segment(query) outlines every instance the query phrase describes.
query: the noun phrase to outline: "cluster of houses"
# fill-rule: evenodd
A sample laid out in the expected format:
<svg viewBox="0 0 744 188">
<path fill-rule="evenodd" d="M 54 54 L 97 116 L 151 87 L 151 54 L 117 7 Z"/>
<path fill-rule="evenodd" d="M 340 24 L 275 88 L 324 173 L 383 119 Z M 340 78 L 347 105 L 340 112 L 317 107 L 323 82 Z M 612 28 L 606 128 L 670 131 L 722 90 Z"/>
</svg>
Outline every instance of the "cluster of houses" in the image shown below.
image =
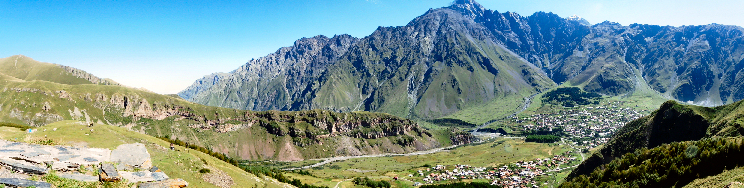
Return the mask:
<svg viewBox="0 0 744 188">
<path fill-rule="evenodd" d="M 542 176 L 548 173 L 567 169 L 568 165 L 573 161 L 577 161 L 577 157 L 571 157 L 571 151 L 558 155 L 556 155 L 551 158 L 536 159 L 531 161 L 519 161 L 512 164 L 500 167 L 475 167 L 468 165 L 456 165 L 452 166 L 438 165 L 422 170 L 418 170 L 417 177 L 423 177 L 422 181 L 428 184 L 432 184 L 443 181 L 455 181 L 463 179 L 485 179 L 493 185 L 498 185 L 504 187 L 522 187 L 537 186 L 536 177 Z M 414 174 L 410 174 L 409 177 L 414 177 Z"/>
<path fill-rule="evenodd" d="M 606 143 L 613 134 L 627 123 L 648 114 L 648 110 L 637 110 L 630 108 L 626 108 L 618 107 L 623 104 L 620 102 L 614 102 L 601 106 L 591 106 L 568 108 L 559 109 L 551 113 L 536 114 L 526 117 L 512 119 L 513 123 L 521 124 L 522 131 L 546 131 L 550 132 L 557 131 L 562 131 L 569 139 L 574 140 L 576 145 L 588 150 Z"/>
<path fill-rule="evenodd" d="M 625 105 L 620 102 L 613 102 L 596 106 L 586 106 L 558 109 L 551 113 L 537 114 L 526 117 L 513 117 L 511 121 L 520 126 L 523 132 L 542 132 L 559 133 L 564 136 L 564 140 L 571 140 L 571 143 L 565 143 L 575 149 L 549 158 L 537 159 L 530 161 L 519 161 L 512 164 L 500 167 L 473 167 L 469 165 L 458 165 L 450 166 L 438 165 L 422 170 L 418 170 L 418 174 L 410 174 L 409 177 L 421 178 L 425 184 L 432 184 L 444 181 L 455 181 L 463 179 L 485 179 L 493 185 L 498 185 L 504 187 L 538 187 L 537 177 L 549 175 L 555 172 L 573 169 L 583 158 L 582 152 L 603 145 L 610 139 L 613 134 L 627 123 L 648 114 L 648 110 L 637 110 L 619 107 Z M 577 159 L 577 155 L 582 157 Z"/>
</svg>

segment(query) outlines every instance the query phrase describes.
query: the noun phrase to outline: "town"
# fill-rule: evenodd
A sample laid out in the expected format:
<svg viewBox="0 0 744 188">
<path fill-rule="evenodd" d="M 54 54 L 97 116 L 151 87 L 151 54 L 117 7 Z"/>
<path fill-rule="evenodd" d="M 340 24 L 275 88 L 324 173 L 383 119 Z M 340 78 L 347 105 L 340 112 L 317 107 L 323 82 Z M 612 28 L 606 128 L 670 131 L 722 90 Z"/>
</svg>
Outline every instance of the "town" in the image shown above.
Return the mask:
<svg viewBox="0 0 744 188">
<path fill-rule="evenodd" d="M 418 170 L 416 174 L 409 174 L 409 178 L 422 178 L 423 183 L 431 184 L 448 181 L 457 181 L 467 179 L 471 179 L 476 180 L 481 179 L 489 182 L 493 185 L 498 185 L 504 187 L 538 187 L 538 183 L 535 178 L 541 176 L 549 175 L 549 173 L 557 172 L 570 169 L 580 162 L 577 158 L 576 152 L 568 151 L 560 155 L 556 155 L 551 158 L 536 159 L 531 161 L 519 161 L 512 164 L 506 165 L 499 167 L 475 167 L 468 165 L 456 165 L 452 166 L 438 165 L 422 170 Z M 421 184 L 417 181 L 416 185 Z"/>
<path fill-rule="evenodd" d="M 572 149 L 559 155 L 555 155 L 551 158 L 540 158 L 529 161 L 518 161 L 511 164 L 498 167 L 473 167 L 469 165 L 457 165 L 451 166 L 437 165 L 409 175 L 413 179 L 419 178 L 425 184 L 443 183 L 443 181 L 457 181 L 465 179 L 480 179 L 488 181 L 493 185 L 498 185 L 504 187 L 539 187 L 540 183 L 535 178 L 542 176 L 550 176 L 556 173 L 573 169 L 585 159 L 584 155 L 592 149 L 605 144 L 613 134 L 627 123 L 649 114 L 649 110 L 638 110 L 620 106 L 628 106 L 623 102 L 611 102 L 596 106 L 591 105 L 574 107 L 554 108 L 547 112 L 512 117 L 506 120 L 506 124 L 522 134 L 548 134 L 561 136 L 559 145 Z M 522 138 L 512 137 L 516 139 Z"/>
<path fill-rule="evenodd" d="M 585 152 L 602 145 L 608 141 L 615 132 L 621 128 L 627 123 L 649 114 L 649 110 L 637 110 L 630 108 L 624 108 L 620 107 L 623 102 L 612 102 L 601 106 L 585 106 L 570 108 L 557 109 L 549 113 L 534 114 L 526 117 L 513 117 L 511 120 L 517 129 L 525 133 L 536 133 L 560 135 L 572 141 L 574 145 L 581 148 Z"/>
</svg>

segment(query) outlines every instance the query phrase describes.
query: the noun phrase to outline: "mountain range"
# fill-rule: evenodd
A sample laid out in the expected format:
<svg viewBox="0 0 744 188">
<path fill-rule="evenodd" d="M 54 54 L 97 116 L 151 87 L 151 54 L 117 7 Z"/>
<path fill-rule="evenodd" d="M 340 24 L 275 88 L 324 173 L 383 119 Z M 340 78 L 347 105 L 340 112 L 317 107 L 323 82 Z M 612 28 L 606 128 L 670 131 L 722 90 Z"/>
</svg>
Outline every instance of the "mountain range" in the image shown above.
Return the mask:
<svg viewBox="0 0 744 188">
<path fill-rule="evenodd" d="M 649 92 L 661 97 L 707 106 L 726 104 L 743 99 L 744 69 L 744 28 L 717 24 L 678 27 L 635 24 L 627 26 L 607 21 L 592 26 L 578 16 L 562 18 L 552 13 L 538 12 L 526 17 L 514 13 L 489 10 L 472 0 L 458 0 L 447 7 L 431 9 L 404 26 L 380 27 L 367 37 L 357 38 L 347 35 L 319 36 L 297 40 L 293 46 L 282 48 L 271 54 L 251 61 L 228 73 L 214 73 L 198 80 L 177 95 L 187 100 L 206 105 L 252 110 L 291 110 L 324 109 L 342 112 L 362 110 L 382 112 L 415 119 L 431 119 L 451 117 L 473 123 L 481 123 L 489 120 L 471 115 L 474 111 L 496 110 L 491 106 L 508 106 L 503 102 L 518 100 L 556 85 L 577 86 L 588 92 L 596 92 L 606 96 L 628 96 L 640 92 Z"/>
</svg>

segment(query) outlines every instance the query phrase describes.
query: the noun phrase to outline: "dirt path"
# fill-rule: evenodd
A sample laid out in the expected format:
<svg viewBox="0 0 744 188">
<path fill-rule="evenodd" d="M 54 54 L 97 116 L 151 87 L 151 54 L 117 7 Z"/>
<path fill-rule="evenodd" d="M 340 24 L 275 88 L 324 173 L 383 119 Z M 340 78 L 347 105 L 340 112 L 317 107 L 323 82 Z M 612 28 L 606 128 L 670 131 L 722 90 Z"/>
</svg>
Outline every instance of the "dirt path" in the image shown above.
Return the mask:
<svg viewBox="0 0 744 188">
<path fill-rule="evenodd" d="M 341 183 L 345 181 L 352 180 L 350 179 L 344 179 L 346 180 L 342 180 L 335 185 L 334 188 L 338 188 L 340 184 Z"/>
<path fill-rule="evenodd" d="M 437 148 L 429 150 L 423 151 L 411 152 L 413 153 L 399 154 L 388 153 L 380 154 L 367 155 L 353 156 L 343 156 L 327 158 L 315 159 L 310 160 L 321 160 L 322 162 L 317 163 L 297 168 L 293 168 L 283 169 L 284 170 L 293 170 L 306 169 L 321 166 L 332 162 L 345 160 L 357 158 L 382 157 L 391 156 L 409 156 L 429 154 L 444 151 L 458 146 L 460 145 L 452 145 L 452 146 Z"/>
</svg>

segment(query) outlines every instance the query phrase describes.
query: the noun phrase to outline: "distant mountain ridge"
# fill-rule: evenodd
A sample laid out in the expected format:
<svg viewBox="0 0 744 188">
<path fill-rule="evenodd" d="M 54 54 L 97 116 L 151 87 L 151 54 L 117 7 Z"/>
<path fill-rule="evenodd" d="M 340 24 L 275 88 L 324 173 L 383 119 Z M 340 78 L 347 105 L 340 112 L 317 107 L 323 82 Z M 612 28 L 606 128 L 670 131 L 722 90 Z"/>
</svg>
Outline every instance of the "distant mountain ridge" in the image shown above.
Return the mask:
<svg viewBox="0 0 744 188">
<path fill-rule="evenodd" d="M 255 110 L 282 110 L 325 109 L 337 111 L 354 111 L 359 110 L 384 112 L 403 117 L 435 118 L 445 116 L 466 108 L 487 103 L 506 96 L 516 96 L 520 98 L 555 85 L 541 70 L 511 53 L 495 40 L 487 28 L 474 22 L 470 16 L 464 15 L 462 11 L 478 11 L 483 9 L 478 3 L 454 3 L 451 8 L 433 9 L 404 26 L 394 27 L 380 27 L 369 36 L 359 39 L 344 35 L 329 38 L 321 36 L 298 40 L 294 46 L 283 48 L 276 52 L 248 63 L 229 73 L 220 73 L 204 77 L 178 95 L 185 99 L 206 105 Z M 338 42 L 324 43 L 329 40 Z M 307 43 L 316 45 L 303 45 Z"/>
<path fill-rule="evenodd" d="M 250 62 L 231 72 L 208 75 L 178 94 L 187 100 L 207 105 L 254 110 L 282 110 L 325 109 L 339 111 L 363 110 L 384 112 L 399 116 L 431 119 L 454 114 L 481 104 L 500 105 L 497 100 L 509 96 L 526 96 L 553 86 L 557 83 L 580 87 L 585 90 L 611 96 L 628 95 L 649 88 L 658 96 L 707 106 L 720 105 L 744 99 L 744 41 L 744 29 L 737 26 L 712 25 L 676 27 L 634 24 L 626 26 L 611 22 L 589 25 L 577 17 L 567 19 L 551 13 L 539 12 L 527 17 L 511 12 L 500 13 L 494 10 L 488 10 L 473 0 L 457 0 L 447 7 L 431 9 L 405 26 L 393 27 L 379 27 L 372 35 L 359 39 L 344 35 L 331 38 L 321 36 L 298 40 L 295 45 Z M 324 43 L 328 41 L 348 41 L 344 43 Z M 310 46 L 307 41 L 317 41 Z"/>
<path fill-rule="evenodd" d="M 24 80 L 28 81 L 37 80 L 47 81 L 64 84 L 90 84 L 113 85 L 120 85 L 120 84 L 110 79 L 98 77 L 85 71 L 75 68 L 67 66 L 55 64 L 38 62 L 28 57 L 21 55 L 17 55 L 5 58 L 0 58 L 0 74 L 4 74 Z"/>
</svg>

